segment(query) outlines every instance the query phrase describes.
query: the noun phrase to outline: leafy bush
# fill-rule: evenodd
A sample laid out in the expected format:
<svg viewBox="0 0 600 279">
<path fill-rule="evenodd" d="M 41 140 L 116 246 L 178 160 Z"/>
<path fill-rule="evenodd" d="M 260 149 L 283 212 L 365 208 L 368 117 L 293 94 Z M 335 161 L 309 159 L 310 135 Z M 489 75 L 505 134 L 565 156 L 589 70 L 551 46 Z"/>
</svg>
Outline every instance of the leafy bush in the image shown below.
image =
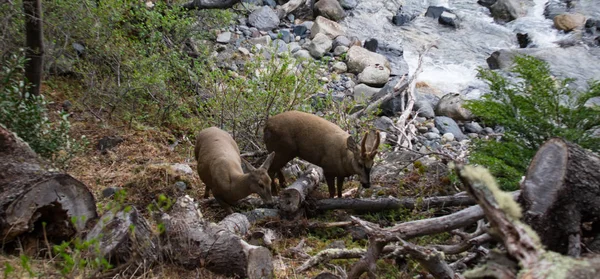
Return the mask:
<svg viewBox="0 0 600 279">
<path fill-rule="evenodd" d="M 479 69 L 479 76 L 489 84 L 491 92 L 479 100 L 472 100 L 466 106 L 487 125 L 501 125 L 507 130 L 500 141 L 480 141 L 475 144 L 470 158 L 471 162 L 484 165 L 496 176 L 504 189 L 518 189 L 518 181 L 525 172 L 529 162 L 541 144 L 552 137 L 560 137 L 595 151 L 600 151 L 600 138 L 592 134 L 593 129 L 600 128 L 600 109 L 585 104 L 591 99 L 600 95 L 600 83 L 591 81 L 587 91 L 582 92 L 571 89 L 569 84 L 573 79 L 557 79 L 552 76 L 547 63 L 529 56 L 515 57 L 515 67 L 510 71 L 516 75 L 518 81 L 513 81 L 491 70 Z"/>
<path fill-rule="evenodd" d="M 199 111 L 204 120 L 204 127 L 215 126 L 219 127 L 230 132 L 242 150 L 253 151 L 261 149 L 263 128 L 268 117 L 276 114 L 294 109 L 306 111 L 310 109 L 310 96 L 318 91 L 320 83 L 317 73 L 319 65 L 314 62 L 296 60 L 286 55 L 279 58 L 266 59 L 259 55 L 252 60 L 246 61 L 240 71 L 234 72 L 214 67 L 209 71 L 198 71 L 198 75 L 204 75 L 200 79 L 201 87 L 205 89 L 205 100 L 200 103 Z"/>
<path fill-rule="evenodd" d="M 35 152 L 45 157 L 50 157 L 61 150 L 66 151 L 65 155 L 70 156 L 81 147 L 80 145 L 69 136 L 70 126 L 67 113 L 63 112 L 58 112 L 58 120 L 54 122 L 50 120 L 46 102 L 43 96 L 29 96 L 28 93 L 24 93 L 27 85 L 24 75 L 24 68 L 25 60 L 24 55 L 20 55 L 13 54 L 6 57 L 1 61 L 0 84 L 0 123 L 26 141 Z M 61 158 L 67 160 L 71 158 Z"/>
</svg>

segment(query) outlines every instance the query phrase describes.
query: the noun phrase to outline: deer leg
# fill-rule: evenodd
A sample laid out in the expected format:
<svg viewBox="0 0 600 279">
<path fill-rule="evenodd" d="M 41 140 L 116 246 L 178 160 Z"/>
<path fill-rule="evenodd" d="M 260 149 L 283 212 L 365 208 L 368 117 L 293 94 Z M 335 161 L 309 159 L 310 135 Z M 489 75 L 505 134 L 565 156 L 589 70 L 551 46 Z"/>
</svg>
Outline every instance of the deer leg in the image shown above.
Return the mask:
<svg viewBox="0 0 600 279">
<path fill-rule="evenodd" d="M 279 188 L 282 189 L 286 187 L 286 182 L 285 177 L 281 169 L 277 171 L 278 180 L 279 184 Z M 276 191 L 274 195 L 278 194 L 277 193 Z"/>
<path fill-rule="evenodd" d="M 337 192 L 338 198 L 342 198 L 343 183 L 345 178 L 343 177 L 337 177 Z"/>
<path fill-rule="evenodd" d="M 215 198 L 215 199 L 227 214 L 228 215 L 233 214 L 231 213 L 235 213 L 234 212 L 229 204 L 228 204 L 222 200 L 216 197 Z"/>
<path fill-rule="evenodd" d="M 335 176 L 324 174 L 326 182 L 327 183 L 330 196 L 330 198 L 334 198 L 335 196 L 335 186 L 334 182 Z"/>
<path fill-rule="evenodd" d="M 209 197 L 210 192 L 210 188 L 205 182 L 205 188 L 204 199 L 208 199 Z"/>
</svg>

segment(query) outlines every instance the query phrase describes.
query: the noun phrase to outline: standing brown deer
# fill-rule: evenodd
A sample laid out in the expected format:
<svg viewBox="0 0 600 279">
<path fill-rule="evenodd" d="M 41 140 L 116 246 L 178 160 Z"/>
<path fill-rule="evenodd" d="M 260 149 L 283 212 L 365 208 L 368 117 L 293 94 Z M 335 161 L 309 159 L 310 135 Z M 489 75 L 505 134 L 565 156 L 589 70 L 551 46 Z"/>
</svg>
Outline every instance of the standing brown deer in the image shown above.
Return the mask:
<svg viewBox="0 0 600 279">
<path fill-rule="evenodd" d="M 366 188 L 370 188 L 370 174 L 380 141 L 379 132 L 371 133 L 367 132 L 362 139 L 360 149 L 352 137 L 335 124 L 312 114 L 296 111 L 289 111 L 274 116 L 268 119 L 264 132 L 264 139 L 268 151 L 276 154 L 268 173 L 273 180 L 276 172 L 279 179 L 279 184 L 283 187 L 285 179 L 281 171 L 282 167 L 293 158 L 298 157 L 323 168 L 325 178 L 328 185 L 329 193 L 332 199 L 335 195 L 334 179 L 337 178 L 337 195 L 341 198 L 344 178 L 355 174 L 359 175 L 362 186 Z M 277 193 L 277 185 L 272 181 L 272 192 Z"/>
<path fill-rule="evenodd" d="M 239 200 L 253 193 L 257 193 L 263 201 L 268 203 L 272 202 L 271 189 L 271 180 L 267 172 L 274 158 L 275 154 L 271 153 L 260 168 L 256 168 L 240 157 L 239 149 L 233 138 L 226 132 L 216 127 L 210 127 L 199 132 L 196 138 L 195 153 L 195 157 L 198 163 L 197 168 L 198 174 L 206 186 L 204 198 L 208 198 L 211 189 L 214 197 L 217 201 L 225 210 L 228 214 L 233 213 L 231 206 Z M 249 173 L 244 174 L 241 165 L 243 161 Z"/>
</svg>

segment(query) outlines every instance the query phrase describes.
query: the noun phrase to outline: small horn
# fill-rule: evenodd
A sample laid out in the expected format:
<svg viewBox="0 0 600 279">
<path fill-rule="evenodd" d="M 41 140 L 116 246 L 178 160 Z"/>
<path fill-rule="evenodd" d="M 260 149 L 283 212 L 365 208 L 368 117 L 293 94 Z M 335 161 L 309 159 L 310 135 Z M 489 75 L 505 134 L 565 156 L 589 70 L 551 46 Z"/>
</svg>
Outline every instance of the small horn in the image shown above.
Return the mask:
<svg viewBox="0 0 600 279">
<path fill-rule="evenodd" d="M 364 156 L 365 155 L 367 154 L 366 145 L 366 140 L 369 134 L 368 130 L 363 137 L 361 143 L 361 152 Z"/>
<path fill-rule="evenodd" d="M 377 152 L 379 144 L 380 144 L 380 131 L 378 130 L 375 131 L 376 135 L 375 143 L 372 147 L 372 149 L 369 156 L 374 157 Z"/>
</svg>

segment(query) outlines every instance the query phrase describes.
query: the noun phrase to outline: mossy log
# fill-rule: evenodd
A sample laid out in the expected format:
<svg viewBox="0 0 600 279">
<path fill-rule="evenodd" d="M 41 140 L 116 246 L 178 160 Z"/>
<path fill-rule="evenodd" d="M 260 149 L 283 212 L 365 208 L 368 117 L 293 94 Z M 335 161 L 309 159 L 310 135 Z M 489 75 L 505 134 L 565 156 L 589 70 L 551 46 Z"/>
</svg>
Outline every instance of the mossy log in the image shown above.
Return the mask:
<svg viewBox="0 0 600 279">
<path fill-rule="evenodd" d="M 89 222 L 97 218 L 95 200 L 91 192 L 84 184 L 67 174 L 50 170 L 44 161 L 21 139 L 0 124 L 0 234 L 4 245 L 24 235 L 36 238 L 43 239 L 45 233 L 48 240 L 53 243 L 59 243 L 64 240 L 68 240 L 75 234 L 84 230 Z"/>
<path fill-rule="evenodd" d="M 522 184 L 522 193 L 520 201 L 524 208 L 524 221 L 531 226 L 539 235 L 543 243 L 549 250 L 573 256 L 579 256 L 581 252 L 581 232 L 582 224 L 588 222 L 596 222 L 600 216 L 600 160 L 599 156 L 576 145 L 558 138 L 550 139 L 540 147 L 529 166 L 526 177 Z M 600 235 L 600 226 L 595 225 L 591 234 Z"/>
<path fill-rule="evenodd" d="M 272 256 L 269 250 L 265 247 L 250 245 L 234 232 L 230 231 L 241 232 L 247 231 L 246 226 L 250 226 L 248 220 L 241 214 L 232 214 L 219 224 L 215 224 L 204 220 L 193 199 L 186 195 L 178 199 L 169 214 L 163 214 L 161 222 L 165 225 L 165 231 L 163 235 L 164 251 L 169 260 L 188 268 L 204 267 L 213 272 L 227 276 L 246 278 L 274 278 Z"/>
</svg>

